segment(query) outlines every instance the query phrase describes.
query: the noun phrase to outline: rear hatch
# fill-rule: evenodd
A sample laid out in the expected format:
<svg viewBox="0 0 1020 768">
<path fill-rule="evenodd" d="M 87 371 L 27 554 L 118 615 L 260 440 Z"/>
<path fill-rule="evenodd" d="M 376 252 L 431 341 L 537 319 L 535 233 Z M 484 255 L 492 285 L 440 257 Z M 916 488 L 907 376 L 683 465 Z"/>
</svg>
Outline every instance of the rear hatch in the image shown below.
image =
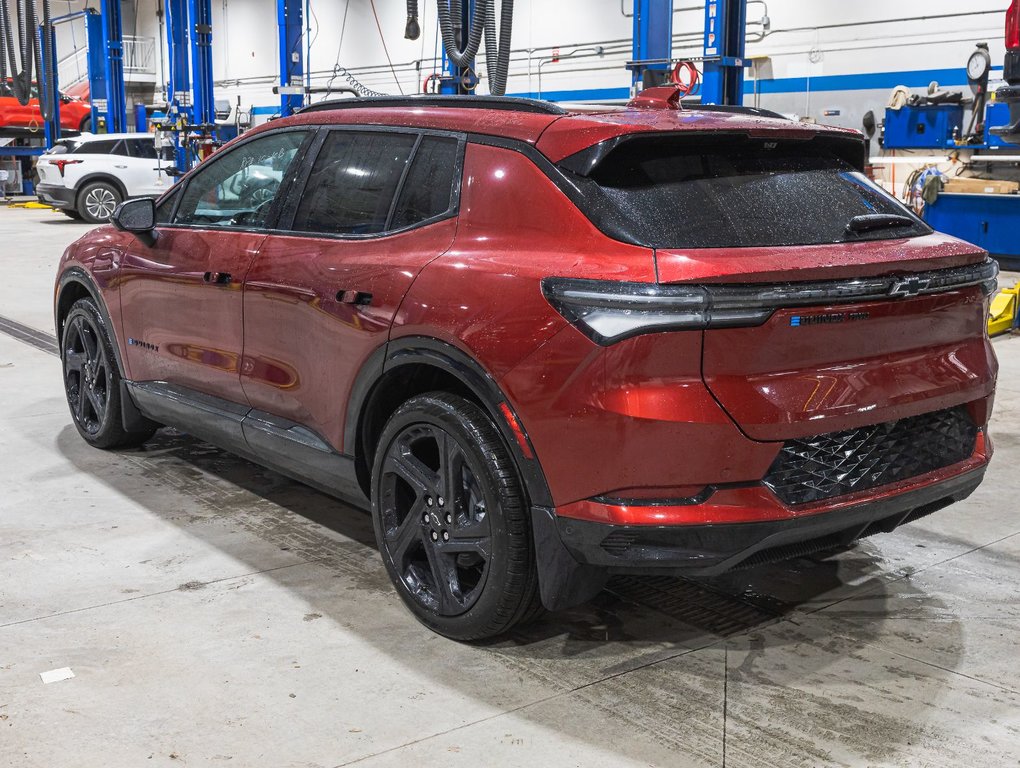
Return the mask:
<svg viewBox="0 0 1020 768">
<path fill-rule="evenodd" d="M 663 285 L 702 285 L 708 298 L 703 349 L 703 378 L 711 393 L 750 438 L 765 441 L 781 441 L 889 422 L 978 400 L 992 393 L 995 364 L 985 333 L 986 303 L 997 269 L 978 248 L 932 232 L 925 223 L 862 174 L 863 144 L 859 138 L 823 133 L 813 138 L 794 138 L 791 132 L 742 133 L 636 137 L 608 151 L 580 183 L 598 186 L 599 208 L 620 213 L 632 235 L 655 249 L 658 278 Z"/>
<path fill-rule="evenodd" d="M 82 163 L 81 158 L 77 157 L 71 158 L 66 156 L 74 152 L 82 143 L 76 139 L 66 139 L 57 142 L 54 146 L 39 157 L 36 167 L 41 183 L 49 184 L 64 185 L 64 170 L 69 163 Z"/>
</svg>

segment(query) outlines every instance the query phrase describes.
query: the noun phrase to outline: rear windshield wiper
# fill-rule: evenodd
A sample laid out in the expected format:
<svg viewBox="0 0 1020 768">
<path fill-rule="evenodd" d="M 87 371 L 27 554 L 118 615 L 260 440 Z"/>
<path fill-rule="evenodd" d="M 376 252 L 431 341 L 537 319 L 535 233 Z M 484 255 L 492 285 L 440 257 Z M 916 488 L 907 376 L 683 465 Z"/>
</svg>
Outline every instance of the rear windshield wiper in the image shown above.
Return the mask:
<svg viewBox="0 0 1020 768">
<path fill-rule="evenodd" d="M 845 228 L 847 232 L 856 234 L 877 229 L 908 226 L 914 225 L 914 220 L 906 216 L 897 214 L 866 214 L 853 217 Z"/>
</svg>

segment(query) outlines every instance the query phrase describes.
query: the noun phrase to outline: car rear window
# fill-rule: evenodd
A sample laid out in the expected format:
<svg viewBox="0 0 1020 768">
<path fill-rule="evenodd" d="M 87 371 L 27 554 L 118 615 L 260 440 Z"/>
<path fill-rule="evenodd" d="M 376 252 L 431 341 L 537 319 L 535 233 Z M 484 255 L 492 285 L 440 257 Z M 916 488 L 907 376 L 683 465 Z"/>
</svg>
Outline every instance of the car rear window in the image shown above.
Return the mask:
<svg viewBox="0 0 1020 768">
<path fill-rule="evenodd" d="M 580 163 L 568 161 L 560 165 L 582 188 L 593 210 L 622 222 L 635 240 L 658 249 L 806 245 L 920 236 L 931 232 L 930 228 L 849 162 L 847 148 L 855 143 L 761 138 L 744 135 L 675 137 L 662 135 L 629 139 L 607 153 L 584 175 L 570 171 Z M 847 225 L 857 217 L 877 214 L 906 217 L 901 223 L 851 231 Z"/>
<path fill-rule="evenodd" d="M 52 148 L 46 150 L 44 154 L 51 155 L 55 155 L 71 153 L 76 149 L 80 142 L 73 140 L 61 140 L 55 144 Z"/>
</svg>

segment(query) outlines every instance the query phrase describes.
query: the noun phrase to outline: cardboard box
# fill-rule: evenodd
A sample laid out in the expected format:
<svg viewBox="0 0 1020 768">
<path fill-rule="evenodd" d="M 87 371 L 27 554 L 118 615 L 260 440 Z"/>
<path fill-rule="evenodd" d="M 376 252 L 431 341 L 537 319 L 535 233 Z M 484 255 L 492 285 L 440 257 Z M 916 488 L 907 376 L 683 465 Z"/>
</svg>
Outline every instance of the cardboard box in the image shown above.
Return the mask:
<svg viewBox="0 0 1020 768">
<path fill-rule="evenodd" d="M 991 194 L 1017 194 L 1020 190 L 1020 182 L 997 180 L 989 180 L 974 178 L 957 177 L 945 180 L 944 191 L 954 193 Z"/>
</svg>

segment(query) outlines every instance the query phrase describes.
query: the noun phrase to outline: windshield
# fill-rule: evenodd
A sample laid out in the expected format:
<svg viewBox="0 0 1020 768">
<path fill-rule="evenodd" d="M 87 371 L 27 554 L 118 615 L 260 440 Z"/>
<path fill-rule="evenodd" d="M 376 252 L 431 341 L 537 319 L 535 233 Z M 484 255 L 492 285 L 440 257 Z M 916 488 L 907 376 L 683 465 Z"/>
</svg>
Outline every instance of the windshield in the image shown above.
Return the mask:
<svg viewBox="0 0 1020 768">
<path fill-rule="evenodd" d="M 703 136 L 640 137 L 625 142 L 611 151 L 584 177 L 571 174 L 595 206 L 609 208 L 615 218 L 626 222 L 635 239 L 657 249 L 807 245 L 920 236 L 932 231 L 897 200 L 868 179 L 840 155 L 840 149 L 831 143 L 801 140 L 753 138 L 745 135 Z M 862 226 L 858 216 L 883 216 L 881 225 Z"/>
</svg>

